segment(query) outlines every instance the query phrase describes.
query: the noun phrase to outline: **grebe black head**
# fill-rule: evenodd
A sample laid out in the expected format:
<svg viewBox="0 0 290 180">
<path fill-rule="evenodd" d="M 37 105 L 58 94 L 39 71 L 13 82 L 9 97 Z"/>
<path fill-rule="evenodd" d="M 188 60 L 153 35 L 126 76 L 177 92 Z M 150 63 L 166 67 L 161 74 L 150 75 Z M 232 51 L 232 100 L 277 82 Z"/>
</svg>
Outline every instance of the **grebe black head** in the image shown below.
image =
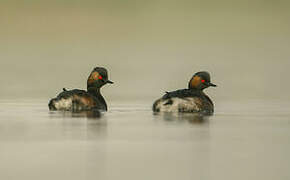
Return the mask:
<svg viewBox="0 0 290 180">
<path fill-rule="evenodd" d="M 113 82 L 109 80 L 108 79 L 108 73 L 106 69 L 102 67 L 97 67 L 93 69 L 93 70 L 90 74 L 87 81 L 87 88 L 89 92 L 89 89 L 98 89 L 102 87 L 104 85 L 108 83 L 111 84 L 113 84 Z"/>
<path fill-rule="evenodd" d="M 205 71 L 200 71 L 202 72 L 198 72 L 195 74 L 193 76 L 189 82 L 188 87 L 190 89 L 197 89 L 202 90 L 211 86 L 214 87 L 216 87 L 216 85 L 212 83 L 211 84 L 210 75 L 209 73 Z"/>
</svg>

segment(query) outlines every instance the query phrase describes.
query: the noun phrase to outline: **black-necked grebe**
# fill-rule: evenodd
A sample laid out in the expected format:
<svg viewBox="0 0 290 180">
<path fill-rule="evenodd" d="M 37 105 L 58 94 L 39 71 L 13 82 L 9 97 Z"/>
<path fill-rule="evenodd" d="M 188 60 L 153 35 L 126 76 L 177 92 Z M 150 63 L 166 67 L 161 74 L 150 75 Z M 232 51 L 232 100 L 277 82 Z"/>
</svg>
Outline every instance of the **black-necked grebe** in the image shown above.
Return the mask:
<svg viewBox="0 0 290 180">
<path fill-rule="evenodd" d="M 214 105 L 210 98 L 202 90 L 211 86 L 216 87 L 216 84 L 211 83 L 210 76 L 208 72 L 203 71 L 195 74 L 194 75 L 189 82 L 188 89 L 183 89 L 171 92 L 167 92 L 163 97 L 155 101 L 153 105 L 153 111 L 156 112 L 194 112 L 209 115 L 213 114 L 214 110 Z"/>
<path fill-rule="evenodd" d="M 76 111 L 95 110 L 102 110 L 107 111 L 107 105 L 104 98 L 103 97 L 100 92 L 100 88 L 104 85 L 108 83 L 112 84 L 113 82 L 109 80 L 108 79 L 108 74 L 106 69 L 102 67 L 97 67 L 93 69 L 93 70 L 90 74 L 87 81 L 87 90 L 88 91 L 76 89 L 67 91 L 64 87 L 62 92 L 55 98 L 51 99 L 48 105 L 50 110 Z"/>
</svg>

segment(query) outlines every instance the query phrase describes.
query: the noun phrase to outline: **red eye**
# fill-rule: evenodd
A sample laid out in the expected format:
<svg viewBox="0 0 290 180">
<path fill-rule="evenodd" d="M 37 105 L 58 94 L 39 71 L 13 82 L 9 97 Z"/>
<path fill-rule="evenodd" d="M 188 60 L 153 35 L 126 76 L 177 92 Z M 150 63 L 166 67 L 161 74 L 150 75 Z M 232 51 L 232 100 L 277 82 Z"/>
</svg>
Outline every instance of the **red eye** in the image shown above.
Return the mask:
<svg viewBox="0 0 290 180">
<path fill-rule="evenodd" d="M 102 76 L 98 76 L 98 79 L 102 80 L 104 78 Z"/>
<path fill-rule="evenodd" d="M 205 83 L 205 80 L 201 80 L 202 83 Z"/>
</svg>

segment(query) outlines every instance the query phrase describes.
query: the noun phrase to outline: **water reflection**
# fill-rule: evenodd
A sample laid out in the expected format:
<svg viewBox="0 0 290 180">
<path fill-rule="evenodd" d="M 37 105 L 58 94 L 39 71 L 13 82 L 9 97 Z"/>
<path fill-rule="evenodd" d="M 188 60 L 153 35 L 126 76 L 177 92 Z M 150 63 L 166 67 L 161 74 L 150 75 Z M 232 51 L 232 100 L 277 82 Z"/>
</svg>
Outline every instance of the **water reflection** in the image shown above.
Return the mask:
<svg viewBox="0 0 290 180">
<path fill-rule="evenodd" d="M 50 117 L 63 117 L 80 118 L 97 119 L 98 119 L 102 117 L 102 113 L 100 111 L 96 110 L 91 110 L 93 111 L 76 111 L 72 112 L 68 111 L 50 111 Z"/>
<path fill-rule="evenodd" d="M 165 121 L 172 121 L 176 122 L 176 121 L 180 122 L 184 122 L 184 121 L 188 122 L 192 124 L 201 124 L 208 123 L 208 120 L 209 116 L 207 116 L 197 113 L 179 113 L 161 112 L 152 113 L 156 116 L 155 117 L 161 118 Z"/>
<path fill-rule="evenodd" d="M 103 113 L 99 111 L 81 111 L 77 112 L 63 111 L 50 111 L 48 115 L 49 115 L 50 121 L 46 121 L 46 127 L 52 127 L 53 131 L 57 132 L 56 134 L 61 138 L 77 140 L 85 140 L 87 141 L 99 139 L 106 139 L 107 135 L 107 120 Z"/>
</svg>

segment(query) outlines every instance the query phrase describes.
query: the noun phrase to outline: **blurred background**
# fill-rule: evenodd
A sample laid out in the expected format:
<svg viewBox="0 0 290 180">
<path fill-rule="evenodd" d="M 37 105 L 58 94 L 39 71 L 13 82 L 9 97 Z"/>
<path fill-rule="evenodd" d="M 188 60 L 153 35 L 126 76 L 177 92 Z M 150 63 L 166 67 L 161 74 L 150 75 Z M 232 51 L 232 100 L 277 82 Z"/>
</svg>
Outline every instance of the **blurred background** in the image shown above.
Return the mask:
<svg viewBox="0 0 290 180">
<path fill-rule="evenodd" d="M 116 0 L 0 0 L 0 165 L 0 179 L 19 180 L 84 179 L 117 180 L 193 180 L 253 180 L 289 180 L 290 153 L 290 84 L 288 78 L 290 74 L 290 0 Z M 96 121 L 87 115 L 61 112 L 48 112 L 47 103 L 49 99 L 57 95 L 63 87 L 85 89 L 88 75 L 96 65 L 108 68 L 110 78 L 116 84 L 105 86 L 102 91 L 108 104 L 109 111 Z M 194 73 L 203 70 L 209 71 L 217 88 L 208 88 L 206 91 L 215 103 L 215 115 L 210 117 L 195 116 L 194 114 L 162 115 L 153 114 L 150 108 L 153 101 L 168 91 L 185 88 Z"/>
<path fill-rule="evenodd" d="M 159 0 L 105 0 L 101 1 L 93 0 L 1 0 L 0 11 L 0 80 L 1 84 L 0 99 L 21 98 L 40 98 L 47 99 L 55 96 L 64 87 L 85 89 L 88 75 L 95 66 L 103 66 L 108 69 L 110 78 L 115 84 L 103 88 L 103 93 L 108 100 L 122 100 L 157 99 L 163 92 L 187 87 L 187 82 L 196 71 L 207 70 L 212 74 L 212 82 L 217 84 L 219 88 L 210 88 L 206 91 L 215 99 L 282 99 L 286 100 L 290 98 L 288 81 L 290 60 L 290 2 L 285 0 L 235 0 L 227 1 Z"/>
</svg>

